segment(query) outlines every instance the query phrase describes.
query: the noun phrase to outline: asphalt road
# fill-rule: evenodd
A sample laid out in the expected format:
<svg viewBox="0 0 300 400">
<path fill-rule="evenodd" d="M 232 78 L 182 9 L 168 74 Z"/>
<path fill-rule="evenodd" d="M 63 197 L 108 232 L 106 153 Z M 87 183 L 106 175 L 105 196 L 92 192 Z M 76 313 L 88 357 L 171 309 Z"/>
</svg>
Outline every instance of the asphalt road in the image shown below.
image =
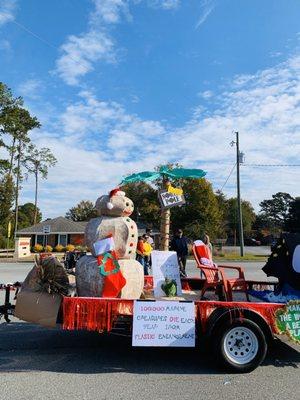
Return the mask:
<svg viewBox="0 0 300 400">
<path fill-rule="evenodd" d="M 13 318 L 12 323 L 8 325 L 1 320 L 0 327 L 0 400 L 55 399 L 71 400 L 122 399 L 162 399 L 173 400 L 198 399 L 217 400 L 246 399 L 299 400 L 300 387 L 299 372 L 300 359 L 299 346 L 290 344 L 284 337 L 276 341 L 262 366 L 251 373 L 241 375 L 224 373 L 218 369 L 210 353 L 206 352 L 204 348 L 195 349 L 155 348 L 132 348 L 128 339 L 121 337 L 105 336 L 87 332 L 68 332 L 57 329 L 45 329 Z M 0 282 L 22 280 L 31 266 L 30 264 L 0 264 Z M 245 267 L 247 276 L 251 279 L 261 274 L 257 264 L 248 263 Z M 190 262 L 188 268 L 191 275 L 199 273 Z"/>
<path fill-rule="evenodd" d="M 0 262 L 0 283 L 5 283 L 18 281 L 22 281 L 33 266 L 33 263 L 16 263 L 8 262 L 10 263 Z M 268 279 L 261 269 L 265 263 L 263 262 L 241 262 L 237 263 L 233 262 L 222 262 L 222 265 L 240 265 L 244 268 L 247 279 L 256 280 L 268 280 Z M 188 260 L 186 270 L 189 276 L 199 276 L 199 271 L 196 267 L 196 263 L 192 260 Z M 269 280 L 274 280 L 274 278 L 270 278 Z"/>
</svg>

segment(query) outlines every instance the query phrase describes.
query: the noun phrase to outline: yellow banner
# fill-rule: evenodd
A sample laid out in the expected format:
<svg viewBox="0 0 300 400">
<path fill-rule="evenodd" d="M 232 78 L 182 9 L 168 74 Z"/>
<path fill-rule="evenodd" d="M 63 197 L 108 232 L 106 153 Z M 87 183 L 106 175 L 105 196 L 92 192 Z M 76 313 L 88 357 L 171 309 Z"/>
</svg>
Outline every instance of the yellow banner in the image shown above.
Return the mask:
<svg viewBox="0 0 300 400">
<path fill-rule="evenodd" d="M 168 187 L 168 192 L 176 195 L 181 196 L 183 194 L 183 190 L 180 188 L 175 188 L 170 185 Z"/>
</svg>

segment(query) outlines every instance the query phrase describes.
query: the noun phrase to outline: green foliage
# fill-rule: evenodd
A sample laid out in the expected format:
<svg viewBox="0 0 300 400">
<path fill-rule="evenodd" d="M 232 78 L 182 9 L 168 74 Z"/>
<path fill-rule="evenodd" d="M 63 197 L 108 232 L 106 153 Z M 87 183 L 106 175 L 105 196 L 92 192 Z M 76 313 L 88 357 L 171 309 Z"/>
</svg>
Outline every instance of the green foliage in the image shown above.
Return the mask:
<svg viewBox="0 0 300 400">
<path fill-rule="evenodd" d="M 273 195 L 272 194 L 272 199 L 265 200 L 260 203 L 261 211 L 260 215 L 262 215 L 275 229 L 279 230 L 283 229 L 289 215 L 290 206 L 294 200 L 290 194 L 282 192 L 279 192 Z"/>
<path fill-rule="evenodd" d="M 122 186 L 122 190 L 124 190 L 127 196 L 133 201 L 134 205 L 134 211 L 132 215 L 132 219 L 136 221 L 140 221 L 144 223 L 149 227 L 158 226 L 160 219 L 160 207 L 157 195 L 157 190 L 148 184 L 143 182 L 137 183 L 130 183 Z"/>
<path fill-rule="evenodd" d="M 23 164 L 29 174 L 33 174 L 35 178 L 35 211 L 33 220 L 33 224 L 36 224 L 37 220 L 37 208 L 38 186 L 38 179 L 40 175 L 44 179 L 46 179 L 48 174 L 48 168 L 52 167 L 56 164 L 57 160 L 48 148 L 44 148 L 38 149 L 34 144 L 30 144 L 27 149 L 27 153 L 24 157 Z"/>
<path fill-rule="evenodd" d="M 223 234 L 222 225 L 222 213 L 219 207 L 216 195 L 214 194 L 210 183 L 203 178 L 199 179 L 182 179 L 172 181 L 172 185 L 183 188 L 184 194 L 186 201 L 186 205 L 182 207 L 175 207 L 171 209 L 171 219 L 172 229 L 181 228 L 185 230 L 185 235 L 193 239 L 200 238 L 206 231 L 213 238 Z M 157 189 L 144 182 L 132 183 L 122 186 L 122 190 L 126 191 L 126 195 L 134 202 L 135 209 L 132 218 L 136 221 L 141 221 L 148 226 L 154 227 L 158 227 L 160 223 L 160 206 L 157 195 Z M 157 187 L 161 187 L 162 180 L 156 182 Z"/>
<path fill-rule="evenodd" d="M 9 107 L 17 106 L 21 106 L 23 105 L 23 101 L 21 97 L 15 98 L 13 97 L 11 89 L 6 86 L 3 82 L 0 82 L 0 112 L 1 112 Z"/>
<path fill-rule="evenodd" d="M 22 229 L 31 226 L 33 223 L 35 211 L 35 205 L 32 203 L 26 203 L 23 205 L 19 206 L 18 211 L 18 229 Z M 42 219 L 42 215 L 38 208 L 37 211 L 37 218 L 36 222 L 39 223 Z"/>
<path fill-rule="evenodd" d="M 87 246 L 77 245 L 75 246 L 75 250 L 83 252 L 86 252 L 87 250 Z"/>
<path fill-rule="evenodd" d="M 7 174 L 0 180 L 0 223 L 2 227 L 6 228 L 8 223 L 12 216 L 11 208 L 13 207 L 14 195 L 14 186 L 13 181 L 11 175 Z"/>
<path fill-rule="evenodd" d="M 76 205 L 76 206 L 71 208 L 66 214 L 66 218 L 70 219 L 77 222 L 80 221 L 87 221 L 93 218 L 97 217 L 97 212 L 92 202 L 88 200 L 82 200 L 81 202 Z"/>
<path fill-rule="evenodd" d="M 64 246 L 60 244 L 57 244 L 54 249 L 56 252 L 63 252 L 64 250 Z"/>
<path fill-rule="evenodd" d="M 71 244 L 67 244 L 66 248 L 65 246 L 66 251 L 74 251 L 75 250 L 75 246 Z"/>
<path fill-rule="evenodd" d="M 24 158 L 24 164 L 27 171 L 32 174 L 36 175 L 40 174 L 43 179 L 46 179 L 48 174 L 48 168 L 54 166 L 57 162 L 57 160 L 52 153 L 49 148 L 44 148 L 38 149 L 34 144 L 30 144 L 28 147 L 26 156 Z"/>
<path fill-rule="evenodd" d="M 33 247 L 33 252 L 38 253 L 42 252 L 44 250 L 43 246 L 39 244 L 35 244 Z"/>
<path fill-rule="evenodd" d="M 225 216 L 226 222 L 226 230 L 228 235 L 233 235 L 236 230 L 238 233 L 238 205 L 237 198 L 231 198 L 227 200 L 227 208 Z M 246 235 L 250 234 L 252 230 L 252 226 L 256 219 L 256 215 L 252 206 L 249 201 L 242 200 L 241 203 L 242 208 L 242 212 L 243 230 Z"/>
<path fill-rule="evenodd" d="M 5 84 L 0 82 L 0 147 L 4 147 L 9 156 L 8 159 L 0 160 L 0 171 L 9 177 L 9 182 L 4 182 L 1 180 L 0 185 L 8 187 L 6 198 L 0 200 L 0 214 L 7 214 L 7 207 L 12 208 L 12 203 L 11 199 L 13 195 L 16 210 L 19 211 L 18 203 L 20 184 L 23 178 L 22 168 L 28 147 L 30 143 L 29 133 L 32 129 L 39 128 L 40 124 L 36 117 L 30 115 L 29 111 L 23 108 L 23 99 L 20 97 L 14 98 L 10 89 Z M 0 219 L 0 224 L 2 227 L 6 224 L 5 220 Z M 22 224 L 15 228 L 24 227 Z M 14 187 L 13 193 L 10 187 Z M 17 216 L 18 212 L 14 215 Z"/>
<path fill-rule="evenodd" d="M 220 210 L 216 195 L 214 193 L 211 184 L 204 178 L 199 179 L 184 179 L 181 186 L 183 190 L 184 196 L 186 201 L 186 205 L 179 207 L 175 207 L 171 209 L 171 222 L 172 230 L 176 230 L 178 227 L 184 229 L 184 234 L 192 239 L 201 238 L 205 232 L 213 239 L 222 235 L 222 213 Z"/>
</svg>

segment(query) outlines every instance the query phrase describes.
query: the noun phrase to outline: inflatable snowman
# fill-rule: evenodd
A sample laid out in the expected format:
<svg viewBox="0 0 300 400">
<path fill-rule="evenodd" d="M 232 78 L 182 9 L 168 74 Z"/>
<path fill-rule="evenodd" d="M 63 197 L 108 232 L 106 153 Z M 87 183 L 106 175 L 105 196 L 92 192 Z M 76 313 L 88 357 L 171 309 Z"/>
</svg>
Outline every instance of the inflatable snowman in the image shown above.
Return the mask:
<svg viewBox="0 0 300 400">
<path fill-rule="evenodd" d="M 95 206 L 98 212 L 99 217 L 91 219 L 88 223 L 85 232 L 85 240 L 88 247 L 92 254 L 81 258 L 77 263 L 75 272 L 76 278 L 76 283 L 78 296 L 83 297 L 101 297 L 106 296 L 109 280 L 113 280 L 115 285 L 120 288 L 115 290 L 109 297 L 118 297 L 132 299 L 138 299 L 143 291 L 144 279 L 143 269 L 140 263 L 135 260 L 136 250 L 138 235 L 136 223 L 130 217 L 134 209 L 133 203 L 120 189 L 114 189 L 110 194 L 99 197 Z M 108 266 L 107 262 L 111 263 L 112 267 L 109 271 L 105 270 L 105 262 Z"/>
</svg>

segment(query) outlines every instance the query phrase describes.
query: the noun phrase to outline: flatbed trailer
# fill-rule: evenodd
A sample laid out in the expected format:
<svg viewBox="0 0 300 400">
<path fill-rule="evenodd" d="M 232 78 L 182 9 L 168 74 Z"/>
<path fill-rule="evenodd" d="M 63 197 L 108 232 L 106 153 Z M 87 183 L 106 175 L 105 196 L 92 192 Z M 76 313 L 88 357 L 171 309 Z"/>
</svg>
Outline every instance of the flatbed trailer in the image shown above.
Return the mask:
<svg viewBox="0 0 300 400">
<path fill-rule="evenodd" d="M 195 321 L 196 347 L 202 340 L 210 346 L 216 361 L 227 369 L 238 372 L 248 372 L 259 366 L 263 361 L 266 355 L 268 347 L 275 335 L 279 333 L 276 324 L 275 316 L 277 311 L 284 308 L 285 304 L 239 301 L 193 300 L 195 311 Z M 62 328 L 68 330 L 91 330 L 105 333 L 132 336 L 134 302 L 138 300 L 104 298 L 72 297 L 63 297 L 57 321 Z M 5 290 L 5 302 L 0 307 L 0 319 L 3 315 L 6 322 L 10 322 L 9 316 L 14 314 L 14 306 L 11 302 L 11 293 L 20 289 L 21 283 L 0 285 L 0 289 Z M 182 278 L 182 287 L 185 292 L 191 292 L 200 290 L 204 282 L 201 278 Z M 269 288 L 277 284 L 274 282 L 247 281 L 248 288 Z M 145 280 L 145 288 L 150 289 L 153 284 L 152 276 L 147 276 Z M 146 298 L 142 300 L 151 302 L 160 300 Z M 183 302 L 188 300 L 179 300 Z"/>
</svg>

